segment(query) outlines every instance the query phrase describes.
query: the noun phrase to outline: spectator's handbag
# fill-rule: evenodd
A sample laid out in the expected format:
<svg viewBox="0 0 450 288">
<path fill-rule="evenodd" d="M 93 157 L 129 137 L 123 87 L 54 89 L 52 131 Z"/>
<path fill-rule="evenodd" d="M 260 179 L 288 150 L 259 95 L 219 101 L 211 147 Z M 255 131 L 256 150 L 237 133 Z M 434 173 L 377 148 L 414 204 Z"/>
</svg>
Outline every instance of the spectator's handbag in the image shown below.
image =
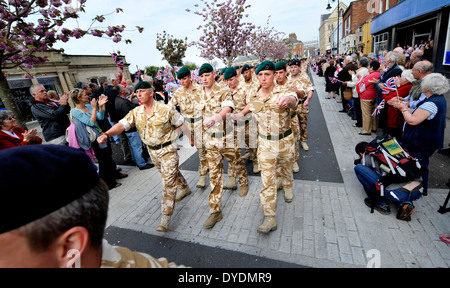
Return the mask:
<svg viewBox="0 0 450 288">
<path fill-rule="evenodd" d="M 344 94 L 344 98 L 347 102 L 348 101 L 352 100 L 353 96 L 353 93 L 351 89 L 347 87 L 346 87 L 343 93 Z"/>
</svg>

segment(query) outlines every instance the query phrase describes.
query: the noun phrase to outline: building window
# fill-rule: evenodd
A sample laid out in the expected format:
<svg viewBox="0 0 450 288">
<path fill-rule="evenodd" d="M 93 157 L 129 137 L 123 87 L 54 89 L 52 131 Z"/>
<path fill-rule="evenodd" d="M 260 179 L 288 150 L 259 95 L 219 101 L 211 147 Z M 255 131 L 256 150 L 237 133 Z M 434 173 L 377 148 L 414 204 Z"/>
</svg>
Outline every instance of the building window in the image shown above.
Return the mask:
<svg viewBox="0 0 450 288">
<path fill-rule="evenodd" d="M 450 20 L 449 23 L 447 27 L 447 37 L 444 52 L 445 53 L 443 59 L 443 65 L 450 65 Z M 450 15 L 449 16 L 450 18 Z"/>
</svg>

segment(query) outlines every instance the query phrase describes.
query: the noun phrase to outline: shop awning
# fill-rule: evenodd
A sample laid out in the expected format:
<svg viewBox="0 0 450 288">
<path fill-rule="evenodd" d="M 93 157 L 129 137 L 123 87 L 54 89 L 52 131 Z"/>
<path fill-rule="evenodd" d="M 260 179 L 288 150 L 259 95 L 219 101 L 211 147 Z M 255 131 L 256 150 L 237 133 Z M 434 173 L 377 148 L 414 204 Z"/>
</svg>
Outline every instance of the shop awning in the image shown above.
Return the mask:
<svg viewBox="0 0 450 288">
<path fill-rule="evenodd" d="M 376 34 L 381 31 L 385 30 L 396 25 L 415 18 L 440 9 L 446 6 L 450 5 L 450 0 L 430 0 L 426 1 L 422 0 L 404 0 L 382 14 L 372 20 L 371 27 L 371 33 L 372 35 Z"/>
</svg>

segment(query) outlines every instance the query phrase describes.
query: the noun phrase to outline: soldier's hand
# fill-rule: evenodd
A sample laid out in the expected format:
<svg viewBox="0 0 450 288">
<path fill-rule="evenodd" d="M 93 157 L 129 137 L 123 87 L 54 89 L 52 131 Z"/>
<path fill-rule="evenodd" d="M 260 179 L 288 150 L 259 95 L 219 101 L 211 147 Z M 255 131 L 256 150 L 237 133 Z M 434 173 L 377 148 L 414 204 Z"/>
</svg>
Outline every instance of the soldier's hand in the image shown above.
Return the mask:
<svg viewBox="0 0 450 288">
<path fill-rule="evenodd" d="M 221 117 L 221 116 L 217 114 L 217 115 L 210 117 L 204 120 L 204 123 L 203 123 L 208 129 L 212 127 L 218 122 L 220 121 Z"/>
<path fill-rule="evenodd" d="M 238 121 L 244 117 L 244 115 L 241 111 L 240 113 L 232 114 L 231 116 L 232 120 L 237 121 Z"/>
</svg>

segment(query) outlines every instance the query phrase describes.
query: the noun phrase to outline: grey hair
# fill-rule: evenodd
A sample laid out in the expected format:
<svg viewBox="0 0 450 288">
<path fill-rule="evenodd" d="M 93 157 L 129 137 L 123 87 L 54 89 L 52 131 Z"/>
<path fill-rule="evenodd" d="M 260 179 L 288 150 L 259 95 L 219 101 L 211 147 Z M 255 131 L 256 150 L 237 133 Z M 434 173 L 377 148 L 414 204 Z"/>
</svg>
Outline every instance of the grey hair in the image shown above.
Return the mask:
<svg viewBox="0 0 450 288">
<path fill-rule="evenodd" d="M 376 54 L 372 52 L 368 54 L 369 61 L 370 60 L 377 60 Z"/>
<path fill-rule="evenodd" d="M 368 58 L 367 57 L 363 57 L 359 59 L 359 63 L 361 66 L 362 67 L 366 67 L 366 68 L 368 67 L 370 62 Z"/>
<path fill-rule="evenodd" d="M 422 80 L 421 85 L 422 91 L 426 90 L 432 94 L 433 95 L 443 95 L 449 91 L 450 90 L 450 86 L 449 81 L 446 77 L 439 73 L 433 73 L 431 74 L 430 74 Z"/>
<path fill-rule="evenodd" d="M 107 78 L 108 83 L 110 84 L 112 81 L 113 80 L 117 80 L 117 75 L 115 74 L 110 74 Z"/>
<path fill-rule="evenodd" d="M 414 77 L 413 73 L 412 75 L 412 70 L 406 70 L 402 72 L 401 77 L 401 78 L 406 79 L 408 82 L 412 83 L 416 81 L 417 81 Z"/>
<path fill-rule="evenodd" d="M 422 70 L 423 73 L 428 73 L 433 71 L 434 70 L 434 66 L 431 62 L 427 61 L 419 61 L 421 62 L 417 62 L 414 67 L 415 70 Z"/>
<path fill-rule="evenodd" d="M 41 84 L 33 84 L 29 89 L 30 94 L 33 95 L 33 98 L 35 93 L 36 95 L 36 88 L 39 87 L 45 87 Z"/>
<path fill-rule="evenodd" d="M 3 121 L 8 119 L 12 114 L 12 112 L 8 110 L 0 110 L 0 126 L 4 125 L 3 124 Z"/>
<path fill-rule="evenodd" d="M 396 53 L 391 51 L 392 52 L 388 52 L 386 56 L 386 60 L 389 62 L 394 63 L 398 63 L 399 61 L 399 59 Z"/>
</svg>

